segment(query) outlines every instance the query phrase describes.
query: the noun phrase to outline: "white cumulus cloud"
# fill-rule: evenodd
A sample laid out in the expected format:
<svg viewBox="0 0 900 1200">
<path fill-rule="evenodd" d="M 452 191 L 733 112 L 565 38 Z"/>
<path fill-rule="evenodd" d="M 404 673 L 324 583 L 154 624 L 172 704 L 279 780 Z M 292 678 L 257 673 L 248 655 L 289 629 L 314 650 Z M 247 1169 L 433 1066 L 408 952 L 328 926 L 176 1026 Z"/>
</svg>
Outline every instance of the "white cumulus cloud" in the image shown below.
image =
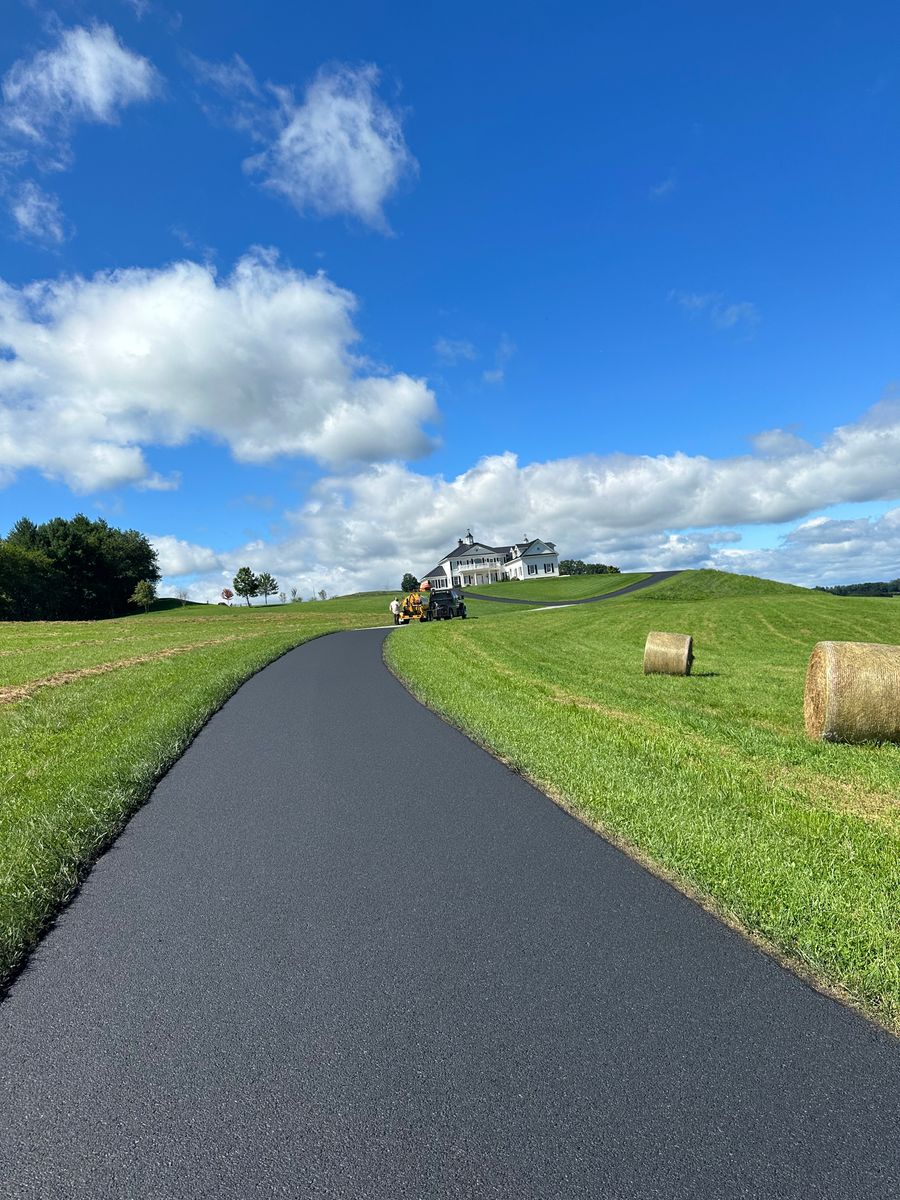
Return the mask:
<svg viewBox="0 0 900 1200">
<path fill-rule="evenodd" d="M 210 548 L 191 543 L 171 535 L 150 535 L 149 539 L 156 553 L 160 572 L 166 577 L 177 577 L 194 574 L 213 572 L 222 567 L 222 557 Z"/>
<path fill-rule="evenodd" d="M 157 269 L 128 269 L 93 276 L 51 279 L 18 288 L 0 281 L 0 468 L 10 472 L 32 467 L 83 492 L 129 483 L 152 487 L 170 486 L 149 469 L 143 449 L 153 445 L 181 445 L 198 436 L 225 442 L 239 461 L 264 462 L 281 455 L 311 457 L 330 464 L 421 457 L 435 444 L 422 425 L 437 417 L 435 398 L 425 382 L 405 374 L 378 374 L 352 352 L 359 336 L 352 321 L 356 298 L 321 274 L 311 276 L 281 266 L 270 252 L 257 251 L 244 257 L 229 276 L 220 280 L 211 266 L 188 261 Z"/>
<path fill-rule="evenodd" d="M 295 532 L 280 540 L 239 549 L 227 557 L 229 566 L 252 560 L 293 586 L 347 592 L 364 588 L 396 586 L 405 571 L 427 572 L 470 526 L 478 537 L 494 545 L 529 536 L 553 539 L 562 556 L 614 563 L 625 569 L 662 569 L 710 566 L 810 584 L 897 576 L 900 559 L 900 508 L 877 520 L 835 521 L 808 515 L 838 503 L 882 501 L 900 497 L 900 403 L 877 405 L 859 421 L 836 429 L 821 445 L 771 438 L 772 451 L 719 459 L 681 454 L 654 456 L 584 456 L 523 465 L 510 453 L 486 457 L 453 479 L 423 475 L 396 461 L 318 480 L 305 503 L 290 517 Z M 799 525 L 774 547 L 762 550 L 744 549 L 735 526 L 793 522 Z"/>
<path fill-rule="evenodd" d="M 193 59 L 197 76 L 226 96 L 231 105 L 230 120 L 264 147 L 245 162 L 245 169 L 260 176 L 265 187 L 285 197 L 300 213 L 310 212 L 325 216 L 347 214 L 382 232 L 390 232 L 383 207 L 405 179 L 417 172 L 418 165 L 407 145 L 402 128 L 402 112 L 378 96 L 379 70 L 373 63 L 356 67 L 340 64 L 322 68 L 306 88 L 302 102 L 298 103 L 291 88 L 269 84 L 261 88 L 247 64 L 239 56 L 221 65 Z"/>
<path fill-rule="evenodd" d="M 881 516 L 846 519 L 816 518 L 802 523 L 782 537 L 776 547 L 755 549 L 734 549 L 723 551 L 717 564 L 726 569 L 787 579 L 810 586 L 869 581 L 884 581 L 900 578 L 900 508 L 892 508 Z"/>
<path fill-rule="evenodd" d="M 78 27 L 62 31 L 56 48 L 41 51 L 29 60 L 18 60 L 7 72 L 2 81 L 4 103 L 0 113 L 0 120 L 8 133 L 34 144 L 52 144 L 60 166 L 68 156 L 68 137 L 73 125 L 79 121 L 109 124 L 116 122 L 122 109 L 132 103 L 149 99 L 157 93 L 160 83 L 158 73 L 148 60 L 123 46 L 110 26 L 100 24 L 90 28 Z"/>
<path fill-rule="evenodd" d="M 57 197 L 47 194 L 32 180 L 14 182 L 25 170 L 58 171 L 71 166 L 73 129 L 78 123 L 115 124 L 126 106 L 153 98 L 161 89 L 161 77 L 149 61 L 124 47 L 109 24 L 63 29 L 56 46 L 14 63 L 0 82 L 3 100 L 0 106 L 0 160 L 6 167 L 0 180 L 19 236 L 47 245 L 58 245 L 67 237 Z"/>
</svg>

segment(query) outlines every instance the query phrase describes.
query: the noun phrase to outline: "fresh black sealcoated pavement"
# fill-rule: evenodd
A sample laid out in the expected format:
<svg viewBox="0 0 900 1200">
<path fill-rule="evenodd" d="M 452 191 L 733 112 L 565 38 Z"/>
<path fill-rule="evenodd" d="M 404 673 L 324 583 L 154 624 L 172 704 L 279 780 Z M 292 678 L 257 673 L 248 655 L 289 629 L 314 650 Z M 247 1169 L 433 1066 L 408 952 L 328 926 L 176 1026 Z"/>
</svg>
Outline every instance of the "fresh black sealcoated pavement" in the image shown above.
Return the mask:
<svg viewBox="0 0 900 1200">
<path fill-rule="evenodd" d="M 653 586 L 682 573 L 679 569 L 651 573 L 645 578 L 611 591 L 599 595 L 563 601 L 553 601 L 504 597 L 479 593 L 468 588 L 464 588 L 464 596 L 468 598 L 504 604 L 526 605 L 545 608 L 566 607 L 596 603 L 615 598 Z"/>
<path fill-rule="evenodd" d="M 363 631 L 323 637 L 290 653 L 248 682 L 203 731 L 94 871 L 0 1006 L 0 1197 L 64 1199 L 255 1200 L 259 1197 L 486 1198 L 897 1200 L 900 1189 L 900 1043 L 806 986 L 665 884 L 652 877 L 410 698 L 381 664 L 382 631 Z"/>
</svg>

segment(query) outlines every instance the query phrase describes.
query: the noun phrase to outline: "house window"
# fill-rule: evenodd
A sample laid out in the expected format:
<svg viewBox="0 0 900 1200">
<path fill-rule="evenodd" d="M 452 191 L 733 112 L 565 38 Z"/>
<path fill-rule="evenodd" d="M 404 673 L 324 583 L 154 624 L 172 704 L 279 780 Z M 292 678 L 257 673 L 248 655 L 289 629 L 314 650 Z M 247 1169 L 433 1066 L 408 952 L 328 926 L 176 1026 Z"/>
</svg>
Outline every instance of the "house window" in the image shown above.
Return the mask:
<svg viewBox="0 0 900 1200">
<path fill-rule="evenodd" d="M 545 574 L 550 574 L 554 572 L 554 563 L 544 563 L 544 570 Z"/>
<path fill-rule="evenodd" d="M 452 577 L 452 582 L 453 586 L 458 587 L 460 586 L 460 578 L 457 574 Z"/>
<path fill-rule="evenodd" d="M 528 575 L 534 575 L 538 574 L 538 564 L 528 564 Z"/>
</svg>

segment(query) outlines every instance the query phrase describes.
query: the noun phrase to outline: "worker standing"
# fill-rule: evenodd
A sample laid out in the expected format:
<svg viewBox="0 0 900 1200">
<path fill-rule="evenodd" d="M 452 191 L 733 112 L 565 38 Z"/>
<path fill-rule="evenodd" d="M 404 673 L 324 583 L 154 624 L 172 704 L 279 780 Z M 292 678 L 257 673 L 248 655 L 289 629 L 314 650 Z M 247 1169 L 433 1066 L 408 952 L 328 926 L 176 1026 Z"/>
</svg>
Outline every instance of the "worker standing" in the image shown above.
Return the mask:
<svg viewBox="0 0 900 1200">
<path fill-rule="evenodd" d="M 397 598 L 393 598 L 389 606 L 390 612 L 392 613 L 394 625 L 399 625 L 400 612 L 401 608 L 400 604 Z"/>
</svg>

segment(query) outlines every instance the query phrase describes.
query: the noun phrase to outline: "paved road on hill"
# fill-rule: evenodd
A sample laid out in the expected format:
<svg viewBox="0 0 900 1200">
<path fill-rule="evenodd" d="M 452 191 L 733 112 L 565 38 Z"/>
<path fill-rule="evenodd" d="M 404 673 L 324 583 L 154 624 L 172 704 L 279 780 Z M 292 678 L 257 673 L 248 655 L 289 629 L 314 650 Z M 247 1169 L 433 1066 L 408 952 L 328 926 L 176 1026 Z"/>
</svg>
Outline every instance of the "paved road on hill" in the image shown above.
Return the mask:
<svg viewBox="0 0 900 1200">
<path fill-rule="evenodd" d="M 620 588 L 600 595 L 565 601 L 552 601 L 506 597 L 478 593 L 467 588 L 463 589 L 465 598 L 501 603 L 545 607 L 564 607 L 594 603 L 619 597 L 654 585 L 681 573 L 677 570 L 652 573 L 643 579 Z"/>
<path fill-rule="evenodd" d="M 410 698 L 381 664 L 382 631 L 324 637 L 292 652 L 247 683 L 203 731 L 92 874 L 0 1007 L 0 1194 L 4 1199 L 253 1200 L 264 1197 L 657 1200 L 897 1199 L 900 1170 L 900 1044 L 804 985 L 675 891 L 642 870 Z"/>
</svg>

